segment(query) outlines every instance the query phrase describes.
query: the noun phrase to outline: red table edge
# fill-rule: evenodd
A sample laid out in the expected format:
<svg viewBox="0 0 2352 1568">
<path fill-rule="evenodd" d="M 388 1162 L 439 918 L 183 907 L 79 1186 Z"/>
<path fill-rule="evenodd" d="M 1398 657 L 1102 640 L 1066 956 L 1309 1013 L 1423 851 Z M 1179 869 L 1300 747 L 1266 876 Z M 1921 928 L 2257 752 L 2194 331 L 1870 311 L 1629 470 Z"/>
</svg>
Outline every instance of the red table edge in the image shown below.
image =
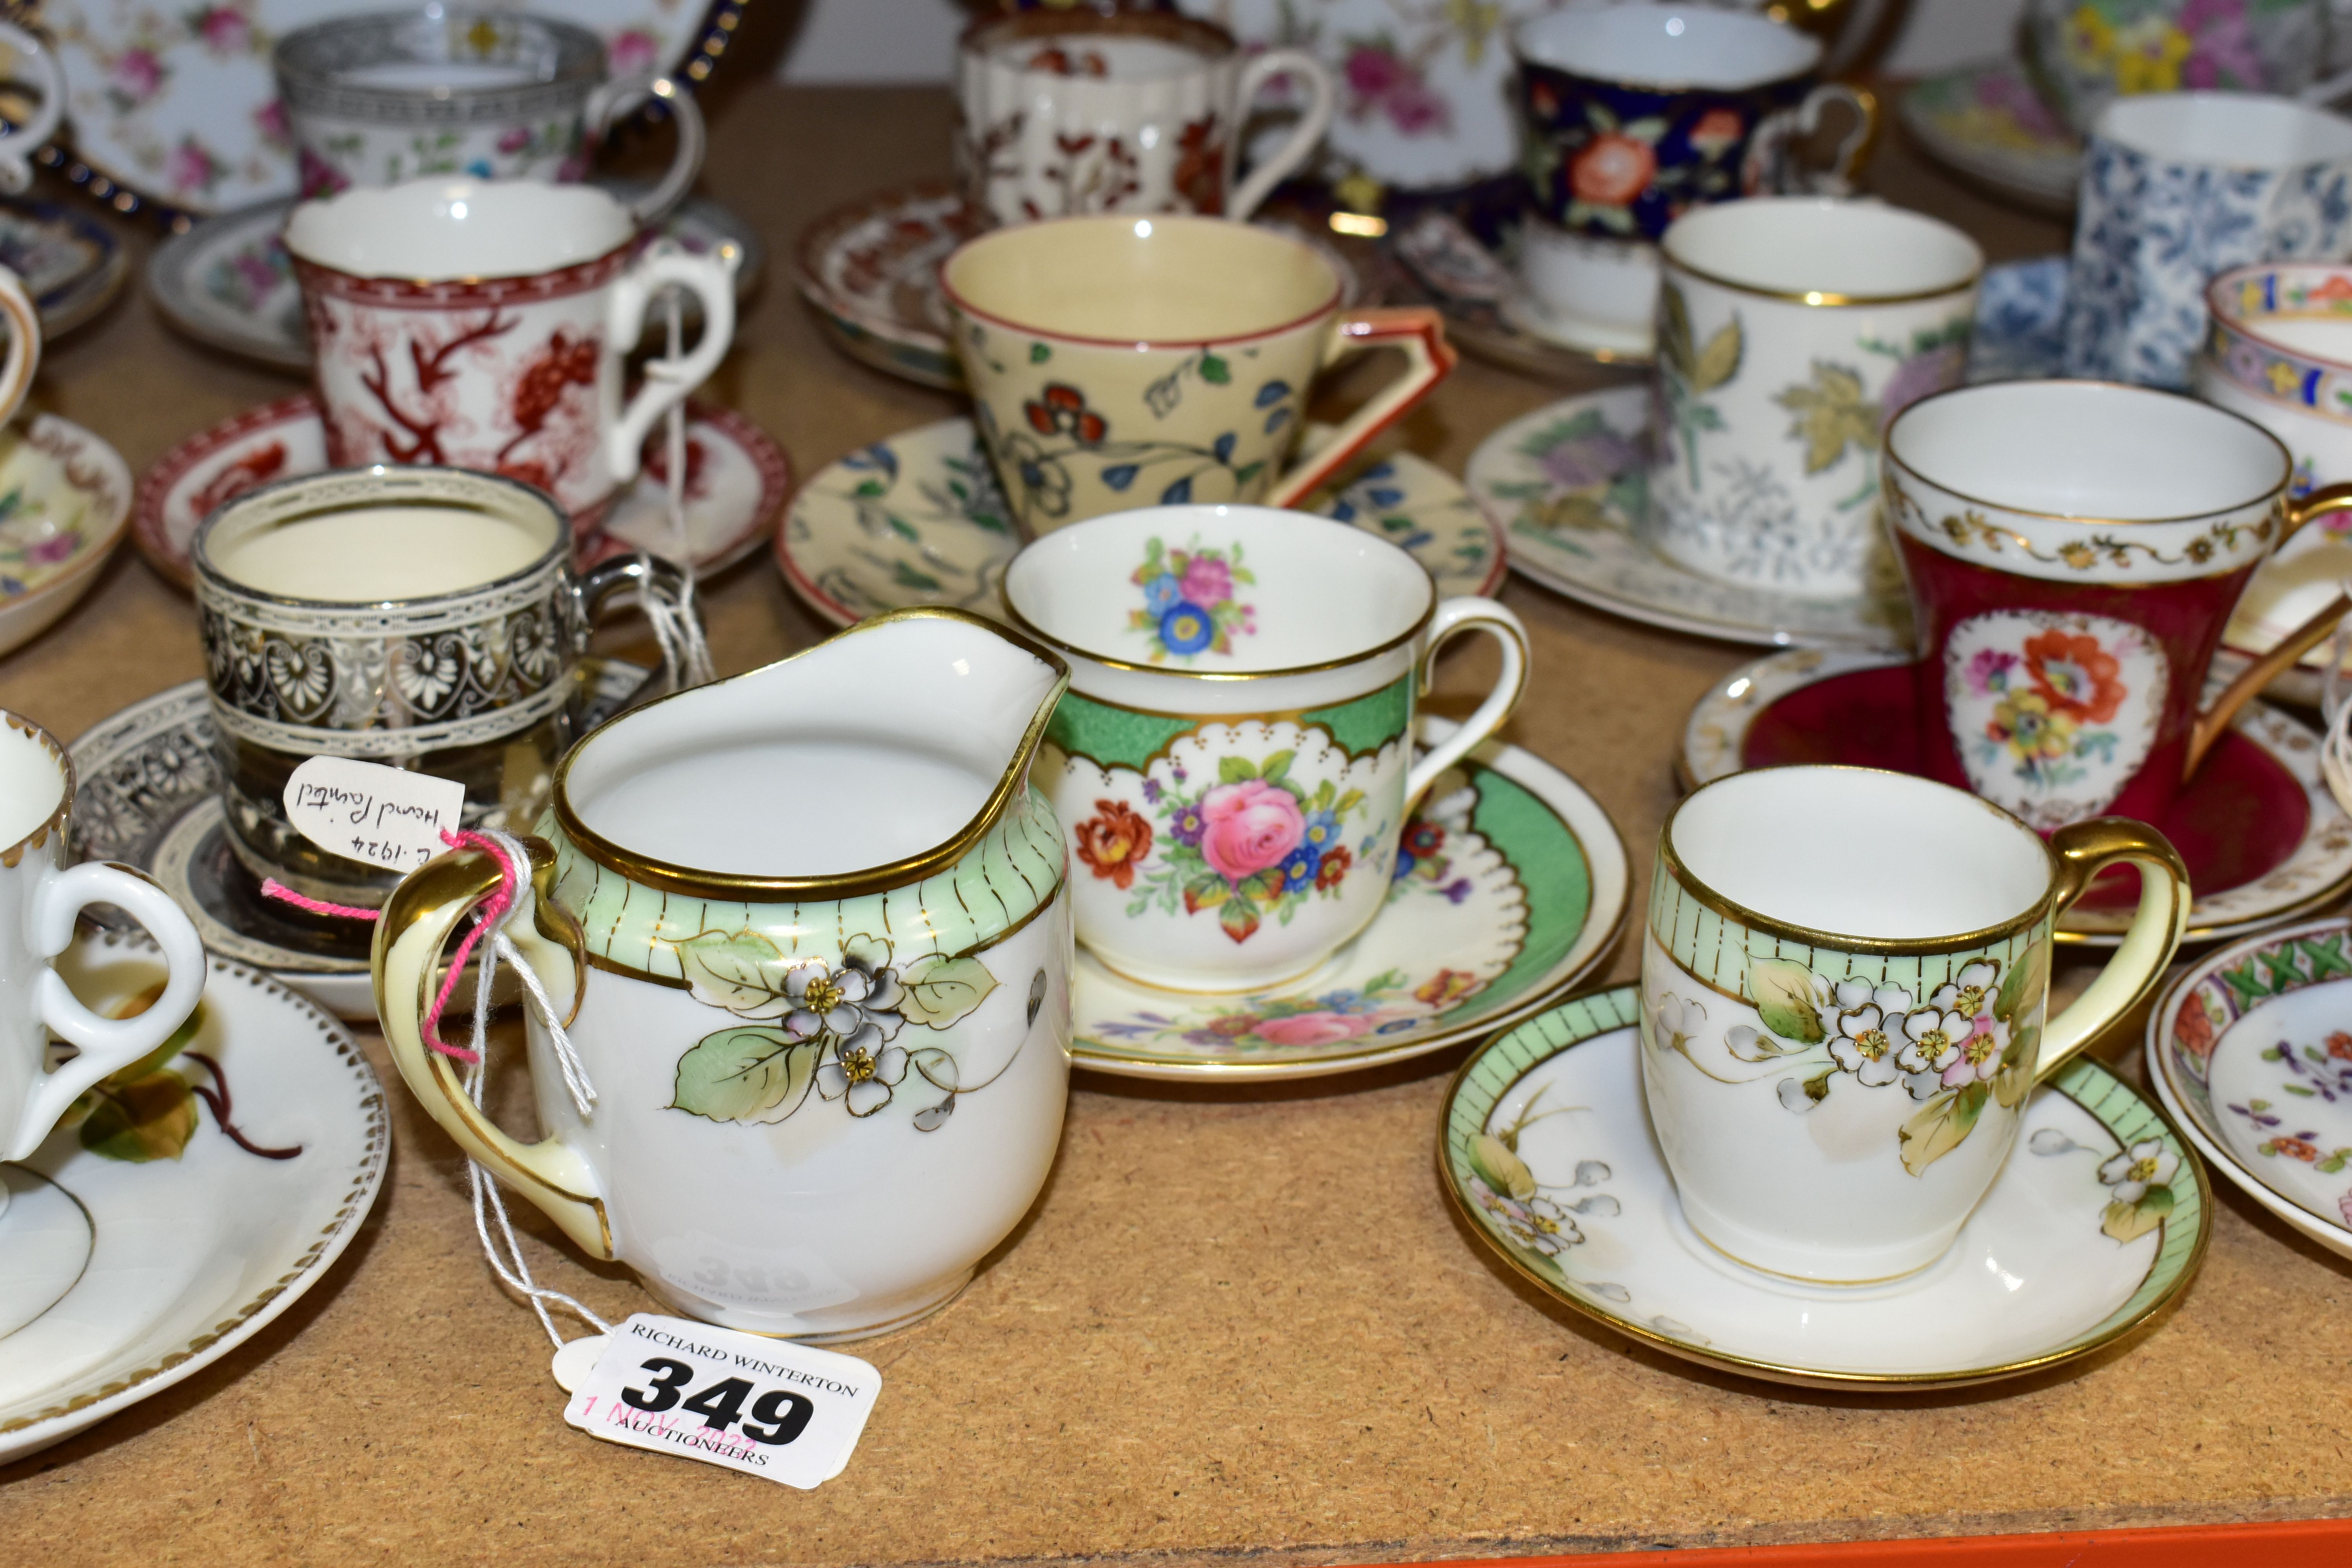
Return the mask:
<svg viewBox="0 0 2352 1568">
<path fill-rule="evenodd" d="M 2316 1561 L 2352 1561 L 2352 1518 L 2188 1527 L 2173 1527 L 1926 1539 L 1893 1539 L 1799 1545 L 1630 1551 L 1570 1556 L 1534 1556 L 1414 1564 L 1409 1568 L 1575 1568 L 1597 1561 L 1643 1568 L 1853 1568 L 1864 1563 L 1898 1568 L 1973 1568 L 1977 1565 L 2030 1565 L 2034 1568 L 2210 1568 L 2296 1549 L 2327 1552 Z"/>
</svg>

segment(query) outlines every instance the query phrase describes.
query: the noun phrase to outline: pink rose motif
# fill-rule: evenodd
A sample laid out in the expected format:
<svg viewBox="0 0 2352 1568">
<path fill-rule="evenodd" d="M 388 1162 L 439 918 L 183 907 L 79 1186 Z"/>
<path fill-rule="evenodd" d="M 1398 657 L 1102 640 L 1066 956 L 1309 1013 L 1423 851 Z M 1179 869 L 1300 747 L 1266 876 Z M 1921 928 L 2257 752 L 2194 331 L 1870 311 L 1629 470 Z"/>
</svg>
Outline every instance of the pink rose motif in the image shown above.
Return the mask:
<svg viewBox="0 0 2352 1568">
<path fill-rule="evenodd" d="M 168 179 L 176 191 L 208 191 L 220 176 L 223 167 L 194 137 L 188 137 L 173 151 L 167 163 Z"/>
<path fill-rule="evenodd" d="M 1410 80 L 1412 75 L 1412 68 L 1390 48 L 1360 44 L 1350 52 L 1343 67 L 1349 89 L 1367 99 L 1380 99 Z"/>
<path fill-rule="evenodd" d="M 1360 1037 L 1375 1020 L 1364 1016 L 1354 1016 L 1321 1011 L 1261 1021 L 1253 1032 L 1263 1040 L 1280 1046 L 1305 1047 L 1340 1042 Z"/>
<path fill-rule="evenodd" d="M 1202 554 L 1196 554 L 1191 557 L 1181 581 L 1181 598 L 1196 605 L 1213 608 L 1232 597 L 1233 579 L 1227 563 L 1221 559 Z"/>
<path fill-rule="evenodd" d="M 287 141 L 290 133 L 287 114 L 282 101 L 274 99 L 253 114 L 257 129 L 266 141 L 280 144 Z"/>
<path fill-rule="evenodd" d="M 244 15 L 228 6 L 218 6 L 203 13 L 195 20 L 195 31 L 209 48 L 221 53 L 241 52 L 247 47 L 251 37 L 249 21 Z"/>
<path fill-rule="evenodd" d="M 123 94 L 135 102 L 142 102 L 155 93 L 162 84 L 163 74 L 161 63 L 153 53 L 145 49 L 133 47 L 119 57 L 110 74 L 114 86 Z"/>
<path fill-rule="evenodd" d="M 1303 841 L 1306 825 L 1296 798 L 1281 787 L 1255 779 L 1213 787 L 1202 799 L 1200 810 L 1205 822 L 1199 847 L 1203 857 L 1219 874 L 1236 884 L 1283 860 Z"/>
<path fill-rule="evenodd" d="M 654 68 L 657 65 L 658 41 L 651 33 L 643 29 L 628 29 L 615 35 L 607 42 L 611 73 L 616 77 L 638 73 Z"/>
<path fill-rule="evenodd" d="M 80 547 L 81 539 L 79 533 L 71 531 L 63 531 L 33 545 L 25 552 L 31 561 L 43 565 L 55 564 L 71 558 Z"/>
<path fill-rule="evenodd" d="M 522 151 L 530 145 L 532 133 L 529 128 L 521 126 L 511 126 L 500 134 L 496 144 L 499 153 L 510 155 Z"/>
</svg>

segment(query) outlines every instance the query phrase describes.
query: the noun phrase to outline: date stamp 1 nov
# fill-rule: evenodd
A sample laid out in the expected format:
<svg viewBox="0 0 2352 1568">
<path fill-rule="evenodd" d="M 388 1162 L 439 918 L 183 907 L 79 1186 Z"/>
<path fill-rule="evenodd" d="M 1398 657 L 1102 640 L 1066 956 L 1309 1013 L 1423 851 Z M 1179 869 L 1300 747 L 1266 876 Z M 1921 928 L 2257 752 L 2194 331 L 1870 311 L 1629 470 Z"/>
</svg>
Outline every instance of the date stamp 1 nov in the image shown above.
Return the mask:
<svg viewBox="0 0 2352 1568">
<path fill-rule="evenodd" d="M 614 1328 L 593 1368 L 573 1391 L 563 1415 L 568 1423 L 602 1439 L 713 1463 L 809 1490 L 845 1469 L 879 1393 L 880 1373 L 868 1363 L 845 1354 L 667 1316 L 637 1313 Z"/>
</svg>

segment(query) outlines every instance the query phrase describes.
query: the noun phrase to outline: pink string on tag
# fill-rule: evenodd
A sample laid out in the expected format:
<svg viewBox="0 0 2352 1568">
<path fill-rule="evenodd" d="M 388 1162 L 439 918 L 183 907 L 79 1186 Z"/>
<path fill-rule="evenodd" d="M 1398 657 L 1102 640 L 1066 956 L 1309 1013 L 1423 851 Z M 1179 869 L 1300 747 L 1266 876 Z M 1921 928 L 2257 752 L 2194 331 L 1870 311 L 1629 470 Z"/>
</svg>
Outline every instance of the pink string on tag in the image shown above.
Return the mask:
<svg viewBox="0 0 2352 1568">
<path fill-rule="evenodd" d="M 494 930 L 512 907 L 520 878 L 515 865 L 495 840 L 472 831 L 445 832 L 440 837 L 452 848 L 473 848 L 489 855 L 501 869 L 500 885 L 478 910 L 474 923 L 458 942 L 441 986 L 422 1024 L 425 1042 L 434 1051 L 472 1066 L 481 1058 L 472 1049 L 442 1041 L 437 1026 L 473 950 L 486 931 Z M 372 921 L 381 920 L 381 910 L 335 904 L 304 896 L 269 878 L 261 884 L 263 895 L 317 914 Z"/>
</svg>

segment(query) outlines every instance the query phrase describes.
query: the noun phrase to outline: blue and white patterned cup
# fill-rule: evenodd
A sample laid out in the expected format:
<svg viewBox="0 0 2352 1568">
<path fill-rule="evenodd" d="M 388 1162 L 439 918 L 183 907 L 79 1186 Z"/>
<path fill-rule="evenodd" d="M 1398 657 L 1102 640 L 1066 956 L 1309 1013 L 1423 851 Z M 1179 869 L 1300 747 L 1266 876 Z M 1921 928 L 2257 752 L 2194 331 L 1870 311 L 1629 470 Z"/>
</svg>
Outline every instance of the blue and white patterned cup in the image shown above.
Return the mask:
<svg viewBox="0 0 2352 1568">
<path fill-rule="evenodd" d="M 2085 154 L 2069 279 L 2064 364 L 2068 374 L 2184 389 L 2207 323 L 2203 290 L 2215 274 L 2266 260 L 2340 260 L 2352 254 L 2352 120 L 2283 99 L 2215 92 L 2151 94 L 2116 100 L 2099 116 Z"/>
</svg>

